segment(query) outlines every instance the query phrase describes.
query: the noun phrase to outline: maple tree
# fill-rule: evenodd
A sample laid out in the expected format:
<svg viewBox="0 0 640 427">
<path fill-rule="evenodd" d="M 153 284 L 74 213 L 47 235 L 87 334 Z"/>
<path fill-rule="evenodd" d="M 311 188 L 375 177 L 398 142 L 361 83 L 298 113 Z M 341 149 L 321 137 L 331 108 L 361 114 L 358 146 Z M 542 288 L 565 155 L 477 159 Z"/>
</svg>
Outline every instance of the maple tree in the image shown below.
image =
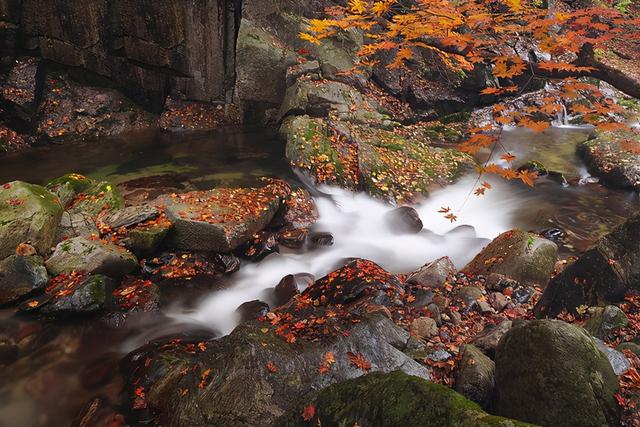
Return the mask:
<svg viewBox="0 0 640 427">
<path fill-rule="evenodd" d="M 616 8 L 613 0 L 604 0 L 589 6 L 574 9 L 562 1 L 548 5 L 538 0 L 350 0 L 345 5 L 328 8 L 328 18 L 311 20 L 308 31 L 300 34 L 301 39 L 318 44 L 324 39 L 353 28 L 364 31 L 367 40 L 359 53 L 361 67 L 378 64 L 382 55 L 392 53 L 393 59 L 387 66 L 391 68 L 401 68 L 418 59 L 420 52 L 428 52 L 437 57 L 449 69 L 456 72 L 469 72 L 480 67 L 490 68 L 493 75 L 493 85 L 482 90 L 481 94 L 498 100 L 519 95 L 533 88 L 533 81 L 543 79 L 554 83 L 545 87 L 545 95 L 532 105 L 520 111 L 499 103 L 493 107 L 494 122 L 471 130 L 471 136 L 461 144 L 461 150 L 471 154 L 498 143 L 499 134 L 494 131 L 508 125 L 526 127 L 540 133 L 550 126 L 550 122 L 566 109 L 581 123 L 593 125 L 603 130 L 614 130 L 626 126 L 614 121 L 611 116 L 623 110 L 588 77 L 604 81 L 630 96 L 640 98 L 640 82 L 598 60 L 598 54 L 608 49 L 611 43 L 640 42 L 640 18 L 629 8 Z M 537 175 L 531 171 L 518 171 L 492 163 L 480 166 L 478 172 L 497 174 L 507 179 L 519 179 L 532 186 Z M 501 158 L 511 165 L 515 158 L 509 152 Z M 488 187 L 483 182 L 475 194 L 481 196 Z"/>
</svg>

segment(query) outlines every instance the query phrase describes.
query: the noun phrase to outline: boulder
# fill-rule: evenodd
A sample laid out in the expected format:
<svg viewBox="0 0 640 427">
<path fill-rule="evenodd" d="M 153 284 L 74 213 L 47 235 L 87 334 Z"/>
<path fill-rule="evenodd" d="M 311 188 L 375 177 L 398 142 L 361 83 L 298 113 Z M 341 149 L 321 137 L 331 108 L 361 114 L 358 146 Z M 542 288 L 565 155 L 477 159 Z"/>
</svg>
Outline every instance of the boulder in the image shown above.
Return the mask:
<svg viewBox="0 0 640 427">
<path fill-rule="evenodd" d="M 622 301 L 627 292 L 640 289 L 640 214 L 635 214 L 607 235 L 599 240 L 587 251 L 550 281 L 535 309 L 536 316 L 555 316 L 565 309 L 574 312 L 578 306 L 595 306 Z"/>
<path fill-rule="evenodd" d="M 1 261 L 0 262 L 0 305 L 3 305 L 14 302 L 36 290 L 42 289 L 47 286 L 48 278 L 47 272 L 43 259 L 37 256 L 25 256 L 13 255 Z"/>
<path fill-rule="evenodd" d="M 626 141 L 637 144 L 639 140 L 638 136 L 628 131 L 619 131 L 617 132 L 598 132 L 594 138 L 587 141 L 578 146 L 578 153 L 586 163 L 589 173 L 600 178 L 604 182 L 613 186 L 623 188 L 640 189 L 640 155 L 636 152 L 623 147 Z"/>
<path fill-rule="evenodd" d="M 47 184 L 47 189 L 58 196 L 65 207 L 66 211 L 72 214 L 77 214 L 88 215 L 96 217 L 101 213 L 118 210 L 124 204 L 123 200 L 115 186 L 105 181 L 99 182 L 79 174 L 71 173 L 55 179 Z"/>
<path fill-rule="evenodd" d="M 315 117 L 327 116 L 331 113 L 335 113 L 340 119 L 364 123 L 379 123 L 389 118 L 378 111 L 380 108 L 374 100 L 368 97 L 349 85 L 340 82 L 327 80 L 320 81 L 300 80 L 288 88 L 277 118 L 281 120 L 288 115 L 295 114 L 299 115 L 308 114 Z"/>
<path fill-rule="evenodd" d="M 249 240 L 255 234 L 267 226 L 280 207 L 282 201 L 288 194 L 289 190 L 277 181 L 262 188 L 219 188 L 207 191 L 200 191 L 164 196 L 160 200 L 166 207 L 167 216 L 174 226 L 169 238 L 175 247 L 182 250 L 226 252 L 231 252 Z"/>
<path fill-rule="evenodd" d="M 385 222 L 393 232 L 394 231 L 405 234 L 418 234 L 423 228 L 423 223 L 418 213 L 415 208 L 408 206 L 401 206 L 385 214 L 384 218 Z"/>
<path fill-rule="evenodd" d="M 0 259 L 13 254 L 17 246 L 28 241 L 43 255 L 49 252 L 54 242 L 56 230 L 62 216 L 63 210 L 58 198 L 42 187 L 18 181 L 14 181 L 0 186 Z"/>
<path fill-rule="evenodd" d="M 409 375 L 398 370 L 390 373 L 372 373 L 359 378 L 335 384 L 300 400 L 299 406 L 277 425 L 291 426 L 325 425 L 334 426 L 405 426 L 409 427 L 438 426 L 479 426 L 528 426 L 528 424 L 487 414 L 479 406 L 447 387 L 429 382 L 421 378 Z"/>
<path fill-rule="evenodd" d="M 427 317 L 421 317 L 414 320 L 411 325 L 411 332 L 415 334 L 419 338 L 427 339 L 434 336 L 438 334 L 438 327 L 437 322 L 433 318 Z"/>
<path fill-rule="evenodd" d="M 456 150 L 433 147 L 428 138 L 418 134 L 407 137 L 401 133 L 352 122 L 315 118 L 306 115 L 285 118 L 279 132 L 287 139 L 286 155 L 293 165 L 311 174 L 316 182 L 338 185 L 345 188 L 363 190 L 376 197 L 401 203 L 412 203 L 428 193 L 433 185 L 453 182 L 473 165 L 471 157 Z"/>
<path fill-rule="evenodd" d="M 556 244 L 535 234 L 519 230 L 512 230 L 502 234 L 495 239 L 486 247 L 468 264 L 461 271 L 473 275 L 480 275 L 487 276 L 493 273 L 501 274 L 511 278 L 525 285 L 534 284 L 546 285 L 555 264 L 557 257 L 558 249 Z"/>
<path fill-rule="evenodd" d="M 414 285 L 424 286 L 428 288 L 442 288 L 447 280 L 447 278 L 454 276 L 457 271 L 455 266 L 449 257 L 442 257 L 419 268 L 420 269 L 410 274 L 407 278 L 407 283 Z"/>
<path fill-rule="evenodd" d="M 542 425 L 591 426 L 618 425 L 618 406 L 614 396 L 618 389 L 618 380 L 607 359 L 599 350 L 589 335 L 582 329 L 558 320 L 535 320 L 515 325 L 501 340 L 496 352 L 496 400 L 495 409 L 498 414 Z"/>
<path fill-rule="evenodd" d="M 416 362 L 400 350 L 407 346 L 411 334 L 391 321 L 387 307 L 398 305 L 403 294 L 402 285 L 397 278 L 370 261 L 355 260 L 319 280 L 288 303 L 267 314 L 264 319 L 241 324 L 229 335 L 217 340 L 200 342 L 176 341 L 154 343 L 131 353 L 125 366 L 131 390 L 132 408 L 144 408 L 157 415 L 154 421 L 164 425 L 272 425 L 289 411 L 301 396 L 340 381 L 358 377 L 371 371 L 389 372 L 400 369 L 408 374 L 429 379 L 428 369 Z M 145 391 L 144 397 L 134 394 L 141 386 Z M 368 271 L 368 277 L 357 277 L 359 271 Z"/>
<path fill-rule="evenodd" d="M 240 317 L 240 322 L 242 323 L 253 320 L 257 319 L 262 316 L 266 316 L 269 311 L 269 305 L 263 301 L 257 300 L 253 300 L 242 303 L 236 310 L 237 315 Z"/>
<path fill-rule="evenodd" d="M 127 231 L 127 236 L 124 242 L 126 247 L 128 249 L 139 257 L 146 257 L 156 253 L 165 240 L 171 230 L 171 226 L 167 226 L 162 224 L 156 224 L 154 225 L 136 227 Z"/>
<path fill-rule="evenodd" d="M 462 358 L 458 366 L 455 383 L 455 390 L 484 408 L 488 408 L 492 400 L 495 384 L 495 363 L 475 346 L 468 344 L 461 348 Z"/>
<path fill-rule="evenodd" d="M 58 244 L 53 254 L 46 262 L 47 269 L 53 275 L 75 271 L 81 271 L 93 274 L 103 274 L 108 276 L 117 277 L 130 273 L 136 269 L 138 264 L 136 257 L 124 248 L 100 240 L 91 240 L 81 237 L 77 237 Z"/>
<path fill-rule="evenodd" d="M 113 211 L 107 212 L 103 215 L 100 215 L 99 220 L 101 224 L 113 230 L 116 230 L 122 227 L 129 227 L 156 218 L 160 213 L 156 207 L 151 205 L 142 205 L 138 206 L 132 206 Z"/>
</svg>

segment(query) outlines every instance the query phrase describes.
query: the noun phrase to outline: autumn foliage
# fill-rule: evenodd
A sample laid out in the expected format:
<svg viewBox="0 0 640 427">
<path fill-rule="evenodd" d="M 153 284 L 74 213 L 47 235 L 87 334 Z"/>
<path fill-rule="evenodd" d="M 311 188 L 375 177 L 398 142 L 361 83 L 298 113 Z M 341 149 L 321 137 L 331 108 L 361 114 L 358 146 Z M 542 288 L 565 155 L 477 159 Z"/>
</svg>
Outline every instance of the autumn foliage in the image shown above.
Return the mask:
<svg viewBox="0 0 640 427">
<path fill-rule="evenodd" d="M 559 114 L 566 110 L 579 123 L 590 124 L 607 131 L 626 126 L 613 120 L 614 114 L 621 111 L 620 107 L 603 93 L 590 77 L 607 81 L 622 91 L 635 95 L 640 88 L 628 85 L 624 77 L 608 75 L 596 58 L 613 43 L 638 42 L 640 38 L 640 18 L 627 10 L 617 10 L 611 0 L 596 2 L 593 6 L 574 9 L 559 1 L 548 7 L 539 0 L 422 0 L 412 1 L 390 0 L 349 0 L 346 5 L 330 8 L 326 19 L 311 19 L 308 31 L 301 34 L 301 38 L 316 44 L 343 31 L 356 27 L 365 33 L 367 41 L 359 52 L 361 67 L 376 65 L 383 55 L 392 55 L 392 61 L 387 66 L 393 68 L 405 67 L 415 61 L 419 52 L 428 52 L 436 56 L 450 70 L 459 73 L 467 73 L 480 67 L 491 69 L 494 84 L 481 91 L 489 103 L 530 90 L 534 81 L 551 81 L 544 95 L 535 104 L 519 110 L 497 103 L 493 109 L 494 122 L 471 130 L 471 137 L 462 144 L 461 149 L 472 154 L 483 148 L 495 146 L 499 135 L 494 131 L 506 125 L 526 127 L 536 132 L 543 132 Z M 531 186 L 535 177 L 532 173 L 515 171 L 508 167 L 488 164 L 480 168 L 480 173 L 495 173 L 507 179 L 520 179 Z M 507 154 L 507 164 L 515 159 Z"/>
</svg>

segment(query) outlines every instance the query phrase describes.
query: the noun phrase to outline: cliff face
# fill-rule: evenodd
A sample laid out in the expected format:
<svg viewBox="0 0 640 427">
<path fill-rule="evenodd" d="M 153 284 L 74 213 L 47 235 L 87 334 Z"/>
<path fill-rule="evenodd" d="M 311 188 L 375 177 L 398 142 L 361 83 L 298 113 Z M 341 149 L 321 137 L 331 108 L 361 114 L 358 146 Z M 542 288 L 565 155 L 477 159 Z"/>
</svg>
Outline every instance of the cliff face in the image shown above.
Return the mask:
<svg viewBox="0 0 640 427">
<path fill-rule="evenodd" d="M 174 89 L 190 100 L 224 102 L 230 95 L 234 80 L 235 39 L 240 8 L 240 0 L 0 0 L 0 57 L 11 57 L 17 52 L 24 51 L 65 66 L 78 67 L 108 78 L 131 98 L 152 110 L 160 111 L 168 94 Z"/>
</svg>

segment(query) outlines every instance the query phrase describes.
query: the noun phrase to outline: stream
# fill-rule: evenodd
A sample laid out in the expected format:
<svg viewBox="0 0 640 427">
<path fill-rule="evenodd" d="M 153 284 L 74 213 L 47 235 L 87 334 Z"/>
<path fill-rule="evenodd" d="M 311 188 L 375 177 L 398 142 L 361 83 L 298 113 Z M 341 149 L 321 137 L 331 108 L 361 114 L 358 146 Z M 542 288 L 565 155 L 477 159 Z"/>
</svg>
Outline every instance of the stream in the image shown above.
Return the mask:
<svg viewBox="0 0 640 427">
<path fill-rule="evenodd" d="M 566 256 L 584 251 L 598 238 L 640 207 L 637 193 L 607 188 L 590 179 L 584 166 L 575 155 L 576 143 L 586 138 L 587 130 L 561 127 L 534 134 L 525 130 L 504 131 L 501 144 L 522 161 L 538 160 L 550 170 L 561 172 L 571 185 L 565 186 L 543 177 L 533 189 L 520 182 L 488 178 L 493 187 L 483 198 L 472 195 L 477 177 L 470 174 L 453 185 L 436 191 L 423 203 L 416 207 L 424 223 L 424 230 L 416 235 L 397 235 L 384 224 L 383 217 L 393 207 L 365 195 L 330 187 L 320 189 L 335 196 L 336 205 L 325 199 L 316 199 L 320 218 L 314 229 L 333 233 L 335 245 L 306 252 L 284 249 L 258 263 L 244 263 L 240 271 L 203 291 L 186 290 L 163 307 L 160 313 L 140 313 L 128 319 L 123 327 L 111 328 L 99 319 L 92 318 L 53 322 L 35 322 L 24 316 L 16 316 L 14 309 L 0 309 L 0 342 L 4 335 L 24 338 L 34 351 L 13 364 L 0 378 L 0 426 L 20 427 L 69 425 L 84 403 L 96 395 L 110 396 L 118 392 L 117 382 L 108 377 L 110 370 L 124 354 L 152 339 L 178 333 L 186 333 L 209 338 L 229 333 L 238 322 L 235 310 L 242 302 L 268 298 L 268 291 L 286 274 L 309 273 L 318 278 L 332 270 L 346 258 L 357 257 L 367 258 L 396 273 L 409 272 L 438 257 L 447 255 L 461 268 L 491 239 L 512 228 L 540 231 L 551 228 L 561 228 L 567 235 L 560 244 L 561 255 Z M 150 175 L 175 174 L 201 190 L 221 186 L 251 185 L 260 176 L 281 177 L 299 186 L 285 159 L 284 147 L 275 133 L 261 129 L 232 128 L 208 133 L 170 133 L 147 132 L 83 144 L 35 149 L 23 154 L 0 157 L 0 182 L 18 179 L 40 184 L 72 171 L 118 183 Z M 459 219 L 452 224 L 437 212 L 442 206 L 450 206 Z"/>
</svg>

